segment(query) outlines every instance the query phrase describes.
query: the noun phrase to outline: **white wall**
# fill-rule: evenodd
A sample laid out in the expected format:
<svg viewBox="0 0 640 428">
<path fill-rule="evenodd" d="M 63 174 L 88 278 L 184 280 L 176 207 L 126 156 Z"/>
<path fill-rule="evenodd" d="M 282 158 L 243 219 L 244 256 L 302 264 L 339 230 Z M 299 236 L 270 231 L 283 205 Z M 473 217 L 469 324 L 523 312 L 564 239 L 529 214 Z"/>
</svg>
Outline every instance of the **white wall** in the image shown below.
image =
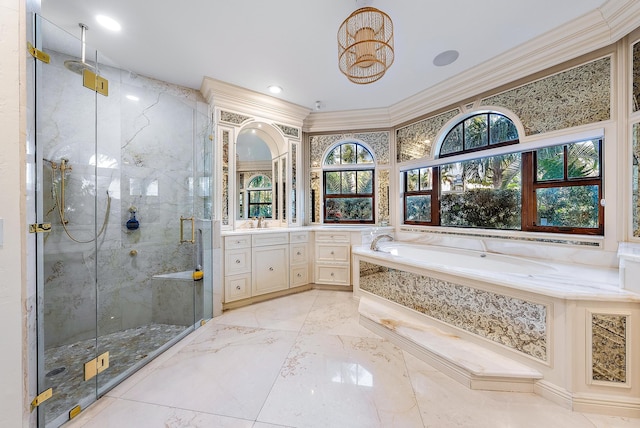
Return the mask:
<svg viewBox="0 0 640 428">
<path fill-rule="evenodd" d="M 20 215 L 25 203 L 23 195 L 24 190 L 25 125 L 20 100 L 25 88 L 20 86 L 20 82 L 24 83 L 25 48 L 24 43 L 24 0 L 0 0 L 0 195 L 0 217 L 3 221 L 3 242 L 0 248 L 0 340 L 2 348 L 0 355 L 0 427 L 22 427 L 23 405 L 23 329 L 22 300 L 25 278 L 25 273 L 22 263 L 25 244 L 25 225 Z"/>
</svg>

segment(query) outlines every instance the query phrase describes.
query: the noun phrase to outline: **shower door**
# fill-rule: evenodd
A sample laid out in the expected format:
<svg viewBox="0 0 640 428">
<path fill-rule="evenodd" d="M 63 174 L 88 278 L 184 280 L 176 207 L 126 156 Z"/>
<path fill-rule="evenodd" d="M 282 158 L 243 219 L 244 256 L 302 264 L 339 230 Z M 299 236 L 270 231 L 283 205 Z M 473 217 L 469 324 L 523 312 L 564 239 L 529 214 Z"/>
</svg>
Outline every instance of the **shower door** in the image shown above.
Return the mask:
<svg viewBox="0 0 640 428">
<path fill-rule="evenodd" d="M 36 177 L 38 296 L 38 392 L 51 388 L 51 397 L 37 407 L 39 426 L 56 427 L 69 420 L 139 368 L 198 326 L 201 319 L 211 318 L 211 307 L 203 307 L 203 296 L 210 293 L 212 275 L 206 275 L 208 262 L 203 257 L 204 247 L 210 244 L 209 197 L 210 171 L 205 171 L 207 125 L 206 114 L 199 113 L 195 103 L 160 83 L 122 70 L 90 46 L 91 34 L 86 32 L 87 46 L 82 45 L 79 26 L 77 36 L 69 33 L 36 15 L 35 47 L 49 56 L 50 62 L 36 61 L 36 151 L 34 167 Z"/>
</svg>

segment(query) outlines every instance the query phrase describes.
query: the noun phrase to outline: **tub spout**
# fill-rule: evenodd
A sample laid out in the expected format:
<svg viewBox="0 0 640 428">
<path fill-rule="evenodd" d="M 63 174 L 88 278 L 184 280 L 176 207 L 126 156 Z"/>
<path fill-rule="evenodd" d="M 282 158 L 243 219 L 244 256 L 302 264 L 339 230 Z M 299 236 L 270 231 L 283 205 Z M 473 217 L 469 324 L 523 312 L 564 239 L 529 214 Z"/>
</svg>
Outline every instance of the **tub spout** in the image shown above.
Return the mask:
<svg viewBox="0 0 640 428">
<path fill-rule="evenodd" d="M 377 243 L 383 238 L 387 239 L 385 240 L 393 241 L 393 237 L 390 235 L 386 234 L 382 234 L 377 236 L 372 240 L 371 244 L 370 249 L 374 251 L 379 251 L 379 250 Z"/>
</svg>

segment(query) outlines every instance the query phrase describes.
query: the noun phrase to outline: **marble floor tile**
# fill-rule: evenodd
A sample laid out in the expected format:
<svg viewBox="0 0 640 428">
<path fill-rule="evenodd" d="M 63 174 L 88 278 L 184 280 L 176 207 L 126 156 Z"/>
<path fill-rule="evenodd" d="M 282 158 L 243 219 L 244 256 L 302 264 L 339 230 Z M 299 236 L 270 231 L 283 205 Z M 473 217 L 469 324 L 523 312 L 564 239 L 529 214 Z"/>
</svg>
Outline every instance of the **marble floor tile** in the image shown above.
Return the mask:
<svg viewBox="0 0 640 428">
<path fill-rule="evenodd" d="M 317 292 L 315 289 L 310 291 L 270 300 L 256 304 L 224 312 L 221 316 L 215 319 L 216 323 L 223 324 L 274 329 L 280 330 L 299 331 L 305 321 L 311 307 L 316 300 Z"/>
<path fill-rule="evenodd" d="M 288 357 L 258 418 L 260 422 L 278 423 L 298 427 L 391 427 L 418 427 L 422 426 L 419 412 L 405 367 L 402 351 L 388 342 L 380 339 L 318 334 L 301 334 Z"/>
<path fill-rule="evenodd" d="M 205 331 L 181 351 L 158 367 L 121 396 L 125 399 L 154 403 L 167 406 L 240 418 L 255 420 L 281 368 L 283 362 L 295 341 L 296 333 L 277 330 L 269 330 L 238 326 L 227 326 L 212 323 L 204 327 Z"/>
<path fill-rule="evenodd" d="M 333 335 L 342 335 L 346 336 L 378 338 L 378 336 L 365 327 L 361 326 L 359 322 L 358 301 L 350 292 L 338 291 L 322 291 L 316 299 L 311 309 L 301 330 L 304 333 L 319 333 Z"/>
<path fill-rule="evenodd" d="M 126 380 L 67 424 L 64 428 L 153 428 L 157 427 L 322 428 L 388 427 L 393 428 L 449 427 L 478 428 L 640 428 L 640 419 L 620 418 L 569 411 L 535 394 L 480 391 L 470 390 L 429 365 L 365 329 L 358 324 L 357 303 L 350 293 L 324 290 L 314 290 L 256 304 L 250 307 L 229 311 L 200 328 Z"/>
</svg>

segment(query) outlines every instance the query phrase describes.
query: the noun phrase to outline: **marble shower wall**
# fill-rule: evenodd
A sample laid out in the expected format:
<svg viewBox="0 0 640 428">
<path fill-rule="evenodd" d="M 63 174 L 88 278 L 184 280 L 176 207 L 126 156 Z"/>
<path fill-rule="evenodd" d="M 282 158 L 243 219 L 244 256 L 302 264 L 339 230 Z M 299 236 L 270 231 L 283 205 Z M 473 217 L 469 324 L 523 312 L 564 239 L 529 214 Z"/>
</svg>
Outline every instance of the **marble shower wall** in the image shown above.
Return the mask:
<svg viewBox="0 0 640 428">
<path fill-rule="evenodd" d="M 66 175 L 65 215 L 69 234 L 80 241 L 88 241 L 104 226 L 104 230 L 96 242 L 80 243 L 72 241 L 61 225 L 55 200 L 60 193 L 60 174 L 46 161 L 43 167 L 43 190 L 45 220 L 52 223 L 52 232 L 45 237 L 45 345 L 52 346 L 75 342 L 95 335 L 96 277 L 98 286 L 98 311 L 99 335 L 154 322 L 154 275 L 190 269 L 193 265 L 193 245 L 179 243 L 180 215 L 202 218 L 210 211 L 209 176 L 194 176 L 194 159 L 203 154 L 208 137 L 207 106 L 196 91 L 158 81 L 106 66 L 100 66 L 100 74 L 109 80 L 109 97 L 98 95 L 82 86 L 82 77 L 64 68 L 63 62 L 70 57 L 54 52 L 48 52 L 53 60 L 43 70 L 39 139 L 45 158 L 57 163 L 65 157 L 72 168 Z M 133 206 L 141 227 L 131 232 L 125 226 Z M 197 168 L 205 168 L 199 159 Z"/>
</svg>

